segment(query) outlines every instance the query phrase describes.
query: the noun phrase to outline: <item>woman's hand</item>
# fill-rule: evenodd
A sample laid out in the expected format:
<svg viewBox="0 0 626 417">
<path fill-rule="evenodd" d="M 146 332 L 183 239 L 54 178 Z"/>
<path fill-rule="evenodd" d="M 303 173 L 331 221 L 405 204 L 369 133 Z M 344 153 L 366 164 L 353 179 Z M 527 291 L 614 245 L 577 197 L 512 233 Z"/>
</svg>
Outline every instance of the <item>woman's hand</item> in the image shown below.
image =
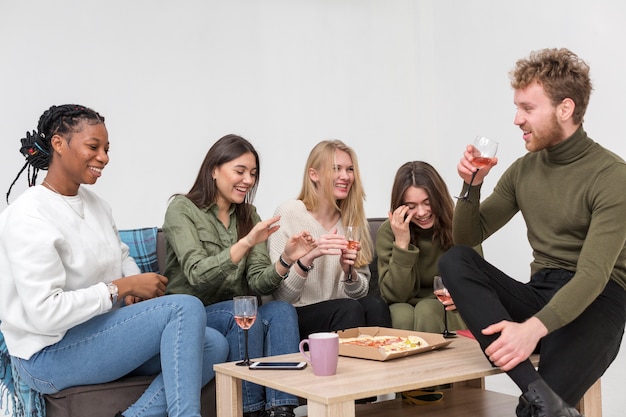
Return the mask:
<svg viewBox="0 0 626 417">
<path fill-rule="evenodd" d="M 129 305 L 141 302 L 142 301 L 144 301 L 144 299 L 134 296 L 130 295 L 125 297 L 124 298 L 124 305 Z"/>
<path fill-rule="evenodd" d="M 284 249 L 285 261 L 289 263 L 293 263 L 307 254 L 317 247 L 317 244 L 315 240 L 307 230 L 290 237 L 286 244 Z"/>
<path fill-rule="evenodd" d="M 342 254 L 340 260 L 341 267 L 344 273 L 348 273 L 350 269 L 350 266 L 354 266 L 357 256 L 358 252 L 361 248 L 360 242 L 357 242 L 357 249 L 349 249 L 346 245 L 346 249 L 342 250 Z"/>
<path fill-rule="evenodd" d="M 165 294 L 168 279 L 164 276 L 159 274 L 150 272 L 129 276 L 113 281 L 114 284 L 118 287 L 118 291 L 120 298 L 124 298 L 126 304 L 131 304 L 140 300 L 153 298 L 161 296 Z"/>
<path fill-rule="evenodd" d="M 321 235 L 316 243 L 316 247 L 307 254 L 300 258 L 305 265 L 311 265 L 316 258 L 326 255 L 342 255 L 343 251 L 347 248 L 347 241 L 344 236 L 337 234 L 337 229 L 333 229 L 330 234 Z"/>
<path fill-rule="evenodd" d="M 401 205 L 392 212 L 388 213 L 391 228 L 394 235 L 395 244 L 402 249 L 408 249 L 410 241 L 410 223 L 414 213 L 413 212 L 409 213 L 409 207 L 405 205 Z"/>
<path fill-rule="evenodd" d="M 270 235 L 277 231 L 280 226 L 276 223 L 280 218 L 280 216 L 275 216 L 267 220 L 258 222 L 247 235 L 240 239 L 240 240 L 230 247 L 230 253 L 231 261 L 236 264 L 240 262 L 247 253 L 256 245 L 260 243 L 266 242 Z"/>
<path fill-rule="evenodd" d="M 452 298 L 450 296 L 446 301 L 442 301 L 440 300 L 443 305 L 445 309 L 445 310 L 450 311 L 456 310 L 456 307 Z M 445 292 L 448 295 L 450 295 L 446 288 L 441 290 L 435 290 L 434 292 L 435 296 L 440 295 Z"/>
<path fill-rule="evenodd" d="M 249 246 L 251 248 L 257 244 L 267 241 L 270 235 L 277 231 L 281 227 L 276 224 L 280 219 L 280 216 L 275 216 L 267 220 L 263 221 L 256 224 L 248 234 L 243 238 Z"/>
<path fill-rule="evenodd" d="M 347 248 L 347 241 L 344 236 L 337 234 L 337 229 L 333 229 L 330 234 L 321 235 L 317 243 L 317 247 L 315 251 L 317 253 L 317 257 L 325 255 L 341 255 L 343 250 Z"/>
</svg>

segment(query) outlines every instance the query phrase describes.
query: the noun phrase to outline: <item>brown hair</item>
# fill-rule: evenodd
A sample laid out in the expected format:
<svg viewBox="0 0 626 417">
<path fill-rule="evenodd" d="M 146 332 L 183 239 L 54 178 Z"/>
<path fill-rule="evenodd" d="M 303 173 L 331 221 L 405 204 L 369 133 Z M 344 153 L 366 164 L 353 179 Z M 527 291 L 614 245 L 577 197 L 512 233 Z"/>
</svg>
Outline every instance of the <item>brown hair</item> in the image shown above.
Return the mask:
<svg viewBox="0 0 626 417">
<path fill-rule="evenodd" d="M 420 161 L 414 161 L 403 164 L 397 171 L 392 188 L 391 197 L 391 211 L 404 204 L 403 198 L 407 189 L 411 187 L 418 187 L 424 189 L 428 196 L 432 212 L 435 217 L 433 240 L 438 240 L 442 250 L 446 250 L 453 246 L 452 227 L 454 204 L 447 187 L 444 181 L 437 171 L 430 164 Z M 410 224 L 411 236 L 411 242 L 417 242 L 417 236 L 418 226 L 412 223 Z"/>
<path fill-rule="evenodd" d="M 589 66 L 575 54 L 567 49 L 544 49 L 531 52 L 528 58 L 518 60 L 514 69 L 510 72 L 511 86 L 515 89 L 524 89 L 535 81 L 542 86 L 555 107 L 566 98 L 570 98 L 575 104 L 573 120 L 576 125 L 582 123 L 592 89 L 592 85 L 589 75 Z"/>
<path fill-rule="evenodd" d="M 260 171 L 259 156 L 252 144 L 242 137 L 233 134 L 229 134 L 221 138 L 210 147 L 202 163 L 196 179 L 191 189 L 185 196 L 191 200 L 197 207 L 202 208 L 208 207 L 217 201 L 218 193 L 217 187 L 212 177 L 214 169 L 247 153 L 254 155 L 257 168 L 256 173 L 256 180 L 254 184 L 248 191 L 243 203 L 235 204 L 235 213 L 237 221 L 238 239 L 247 235 L 254 225 L 252 219 L 252 204 L 258 185 L 260 177 Z"/>
<path fill-rule="evenodd" d="M 319 201 L 329 201 L 340 214 L 343 226 L 359 226 L 364 232 L 361 237 L 361 249 L 358 254 L 355 265 L 359 267 L 370 263 L 373 256 L 373 245 L 366 216 L 364 210 L 365 193 L 362 184 L 358 162 L 355 152 L 340 140 L 326 140 L 317 144 L 311 151 L 307 160 L 303 177 L 302 188 L 298 197 L 309 211 L 313 211 L 319 207 Z M 345 151 L 351 158 L 354 171 L 354 181 L 346 199 L 338 200 L 334 198 L 332 187 L 336 150 Z M 321 178 L 319 187 L 308 175 L 311 168 L 316 170 Z"/>
</svg>

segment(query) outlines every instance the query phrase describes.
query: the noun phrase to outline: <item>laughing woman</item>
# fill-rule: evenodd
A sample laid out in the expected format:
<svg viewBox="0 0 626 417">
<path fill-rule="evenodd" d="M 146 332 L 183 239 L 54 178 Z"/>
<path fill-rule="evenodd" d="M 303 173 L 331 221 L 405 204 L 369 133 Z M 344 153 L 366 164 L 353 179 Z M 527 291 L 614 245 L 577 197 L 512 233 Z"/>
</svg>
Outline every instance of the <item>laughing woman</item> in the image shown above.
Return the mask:
<svg viewBox="0 0 626 417">
<path fill-rule="evenodd" d="M 206 327 L 202 304 L 194 297 L 183 295 L 163 297 L 168 279 L 156 273 L 142 273 L 128 253 L 128 247 L 121 242 L 108 205 L 82 184 L 95 184 L 109 161 L 109 139 L 103 116 L 81 105 L 52 106 L 41 116 L 36 132 L 26 134 L 20 150 L 27 160 L 21 172 L 28 167 L 30 188 L 0 214 L 0 316 L 2 332 L 14 367 L 23 381 L 36 391 L 45 394 L 55 393 L 68 387 L 110 382 L 127 375 L 158 375 L 142 396 L 126 410 L 115 416 L 200 417 L 200 390 L 214 376 L 213 365 L 226 360 L 227 344 L 221 333 Z M 34 186 L 39 169 L 48 171 L 42 185 Z M 130 304 L 121 307 L 123 297 Z"/>
<path fill-rule="evenodd" d="M 252 144 L 242 137 L 230 134 L 221 138 L 210 148 L 201 166 L 195 182 L 188 194 L 175 196 L 168 206 L 163 227 L 166 238 L 167 257 L 166 272 L 169 278 L 168 293 L 191 294 L 202 300 L 206 307 L 207 325 L 218 329 L 226 336 L 230 346 L 229 361 L 243 359 L 244 345 L 243 332 L 235 322 L 232 297 L 244 295 L 269 295 L 278 287 L 290 269 L 284 265 L 305 255 L 316 245 L 309 232 L 298 231 L 287 239 L 281 249 L 282 261 L 271 262 L 266 247 L 267 238 L 278 230 L 278 216 L 262 221 L 252 203 L 260 175 L 259 157 Z M 268 302 L 259 307 L 255 322 L 248 332 L 250 357 L 259 357 L 297 352 L 299 339 L 296 313 L 292 306 L 283 302 Z M 298 399 L 291 395 L 244 381 L 243 386 L 244 417 L 294 417 L 293 409 L 298 405 Z"/>
<path fill-rule="evenodd" d="M 274 213 L 280 216 L 281 229 L 269 238 L 271 259 L 279 259 L 282 247 L 290 234 L 304 226 L 317 239 L 318 247 L 296 260 L 288 275 L 274 294 L 274 298 L 292 303 L 297 309 L 301 338 L 315 332 L 339 330 L 362 326 L 376 326 L 391 327 L 391 322 L 389 310 L 384 300 L 378 296 L 368 296 L 370 274 L 369 265 L 372 259 L 372 246 L 367 219 L 364 212 L 364 193 L 355 152 L 339 140 L 319 142 L 310 153 L 304 171 L 303 185 L 298 199 L 284 202 Z M 366 232 L 361 234 L 360 250 L 348 249 L 344 231 L 347 226 L 357 226 Z M 350 280 L 346 279 L 346 274 L 350 274 Z"/>
<path fill-rule="evenodd" d="M 415 161 L 403 164 L 397 171 L 392 188 L 390 217 L 380 227 L 377 234 L 376 245 L 379 273 L 379 286 L 382 296 L 390 305 L 393 327 L 408 330 L 441 333 L 444 329 L 444 317 L 442 305 L 433 294 L 433 276 L 438 275 L 437 262 L 440 256 L 453 245 L 452 234 L 452 220 L 454 205 L 446 184 L 436 170 L 427 162 Z M 450 330 L 465 329 L 465 324 L 452 305 L 447 315 Z"/>
</svg>

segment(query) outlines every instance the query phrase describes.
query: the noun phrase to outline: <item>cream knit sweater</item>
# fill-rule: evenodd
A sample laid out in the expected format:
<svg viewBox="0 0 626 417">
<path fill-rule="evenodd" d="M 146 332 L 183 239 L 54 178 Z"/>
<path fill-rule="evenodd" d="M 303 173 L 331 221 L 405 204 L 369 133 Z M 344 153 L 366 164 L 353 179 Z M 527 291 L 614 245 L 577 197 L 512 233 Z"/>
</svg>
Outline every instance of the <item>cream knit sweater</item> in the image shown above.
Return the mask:
<svg viewBox="0 0 626 417">
<path fill-rule="evenodd" d="M 286 301 L 298 307 L 332 299 L 345 298 L 353 298 L 357 299 L 367 295 L 369 288 L 370 271 L 368 265 L 358 269 L 358 280 L 350 284 L 342 282 L 344 278 L 344 273 L 340 264 L 340 256 L 325 255 L 317 258 L 313 261 L 314 268 L 304 277 L 298 274 L 298 269 L 292 267 L 288 275 L 273 295 L 274 299 Z M 290 236 L 305 230 L 309 231 L 316 240 L 322 235 L 330 233 L 309 213 L 301 200 L 290 200 L 279 206 L 275 211 L 275 215 L 280 215 L 280 229 L 269 237 L 268 244 L 272 262 L 276 262 L 283 251 L 285 244 Z M 343 234 L 343 227 L 340 219 L 334 227 L 339 234 Z"/>
</svg>

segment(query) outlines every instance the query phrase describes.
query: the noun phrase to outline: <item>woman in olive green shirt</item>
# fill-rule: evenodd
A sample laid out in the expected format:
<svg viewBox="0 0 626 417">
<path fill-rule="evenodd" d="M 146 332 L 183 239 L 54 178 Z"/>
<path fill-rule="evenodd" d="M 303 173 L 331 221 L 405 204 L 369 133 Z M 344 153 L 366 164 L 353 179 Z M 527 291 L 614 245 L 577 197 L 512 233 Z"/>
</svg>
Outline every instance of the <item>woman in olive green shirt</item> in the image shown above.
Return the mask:
<svg viewBox="0 0 626 417">
<path fill-rule="evenodd" d="M 165 274 L 169 279 L 167 293 L 194 295 L 203 301 L 207 315 L 207 325 L 223 333 L 230 346 L 228 361 L 243 359 L 244 343 L 243 332 L 235 322 L 232 297 L 243 295 L 269 295 L 280 285 L 293 263 L 313 249 L 317 245 L 308 231 L 293 233 L 283 247 L 279 259 L 274 263 L 270 259 L 266 245 L 267 238 L 279 229 L 279 215 L 262 221 L 252 203 L 260 176 L 259 157 L 252 144 L 240 136 L 226 135 L 217 141 L 209 150 L 201 166 L 195 183 L 187 194 L 175 196 L 167 207 L 163 229 L 166 239 L 167 260 Z M 279 301 L 272 301 L 259 306 L 256 320 L 248 332 L 247 345 L 251 358 L 298 352 L 300 338 L 296 311 L 290 303 Z M 276 417 L 294 417 L 293 409 L 299 404 L 298 397 L 244 381 L 243 388 L 244 417 L 259 417 L 269 415 Z"/>
</svg>

